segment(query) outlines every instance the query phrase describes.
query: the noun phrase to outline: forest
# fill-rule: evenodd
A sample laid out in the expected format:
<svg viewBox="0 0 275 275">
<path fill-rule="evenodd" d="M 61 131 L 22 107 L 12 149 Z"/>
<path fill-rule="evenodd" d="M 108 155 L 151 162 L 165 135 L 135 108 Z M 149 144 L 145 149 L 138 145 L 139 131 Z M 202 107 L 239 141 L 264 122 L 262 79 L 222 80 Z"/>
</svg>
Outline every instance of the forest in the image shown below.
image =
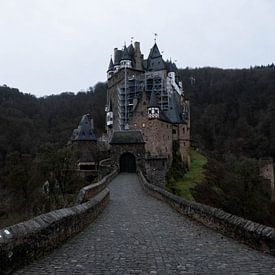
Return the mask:
<svg viewBox="0 0 275 275">
<path fill-rule="evenodd" d="M 207 157 L 208 161 L 204 169 L 205 179 L 192 190 L 193 196 L 197 201 L 218 207 L 235 214 L 269 225 L 275 226 L 273 205 L 270 201 L 266 183 L 259 175 L 258 159 L 264 157 L 274 157 L 275 153 L 275 68 L 273 64 L 267 66 L 255 67 L 247 69 L 187 68 L 179 70 L 186 96 L 191 100 L 191 129 L 192 141 Z M 65 148 L 73 129 L 77 127 L 79 121 L 83 114 L 90 113 L 94 119 L 96 135 L 100 136 L 104 132 L 105 122 L 104 106 L 106 99 L 106 83 L 99 83 L 84 92 L 80 92 L 76 94 L 70 92 L 38 98 L 29 94 L 24 94 L 17 89 L 0 85 L 0 228 L 10 223 L 17 222 L 32 215 L 36 215 L 44 211 L 48 211 L 54 207 L 61 207 L 54 198 L 48 199 L 41 208 L 41 201 L 45 200 L 40 191 L 44 182 L 51 177 L 65 183 L 63 187 L 67 194 L 71 194 L 84 183 L 76 183 L 75 175 L 69 173 L 63 174 L 57 171 L 63 171 L 64 165 L 70 165 L 63 160 L 68 159 L 69 151 Z"/>
</svg>

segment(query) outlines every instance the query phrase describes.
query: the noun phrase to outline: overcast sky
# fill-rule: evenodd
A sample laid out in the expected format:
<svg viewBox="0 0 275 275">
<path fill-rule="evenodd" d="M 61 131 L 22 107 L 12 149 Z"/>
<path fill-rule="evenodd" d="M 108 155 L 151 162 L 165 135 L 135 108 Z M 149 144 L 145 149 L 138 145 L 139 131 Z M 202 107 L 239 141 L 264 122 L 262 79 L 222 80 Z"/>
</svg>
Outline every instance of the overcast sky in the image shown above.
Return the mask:
<svg viewBox="0 0 275 275">
<path fill-rule="evenodd" d="M 128 45 L 133 35 L 134 40 L 141 41 L 141 49 L 146 58 L 154 42 L 154 33 L 158 34 L 157 42 L 163 54 L 165 59 L 177 60 L 178 67 L 196 67 L 211 66 L 227 68 L 239 68 L 275 62 L 275 0 L 137 0 L 7 0 L 0 0 L 0 84 L 18 88 L 22 91 L 40 96 L 68 91 L 76 92 L 94 85 L 99 81 L 106 81 L 106 70 L 114 47 L 122 47 L 125 40 Z"/>
</svg>

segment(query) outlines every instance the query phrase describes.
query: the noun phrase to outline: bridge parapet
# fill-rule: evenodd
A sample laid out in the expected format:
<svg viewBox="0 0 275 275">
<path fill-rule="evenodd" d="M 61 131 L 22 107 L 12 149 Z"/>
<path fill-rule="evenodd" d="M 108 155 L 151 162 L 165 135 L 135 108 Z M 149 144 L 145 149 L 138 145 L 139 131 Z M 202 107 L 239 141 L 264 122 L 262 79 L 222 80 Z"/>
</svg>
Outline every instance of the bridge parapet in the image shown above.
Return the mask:
<svg viewBox="0 0 275 275">
<path fill-rule="evenodd" d="M 111 180 L 118 174 L 118 170 L 114 170 L 109 174 L 96 183 L 83 187 L 80 191 L 77 197 L 76 203 L 79 204 L 86 202 L 93 197 L 106 188 L 106 187 Z"/>
<path fill-rule="evenodd" d="M 96 218 L 103 210 L 109 201 L 110 193 L 106 187 L 109 182 L 117 175 L 117 171 L 113 171 L 97 183 L 85 187 L 80 190 L 77 201 L 77 205 L 69 208 L 65 208 L 57 210 L 35 217 L 31 219 L 0 230 L 0 274 L 5 272 L 8 273 L 48 253 L 55 248 L 59 246 L 69 238 L 81 231 L 83 228 L 96 219 Z"/>
<path fill-rule="evenodd" d="M 149 183 L 144 176 L 139 170 L 138 175 L 145 191 L 154 197 L 167 203 L 173 208 L 179 212 L 189 217 L 202 223 L 207 226 L 216 230 L 239 241 L 247 244 L 255 248 L 273 254 L 275 257 L 275 229 L 231 214 L 219 209 L 195 202 L 190 202 L 167 191 L 155 185 Z"/>
</svg>

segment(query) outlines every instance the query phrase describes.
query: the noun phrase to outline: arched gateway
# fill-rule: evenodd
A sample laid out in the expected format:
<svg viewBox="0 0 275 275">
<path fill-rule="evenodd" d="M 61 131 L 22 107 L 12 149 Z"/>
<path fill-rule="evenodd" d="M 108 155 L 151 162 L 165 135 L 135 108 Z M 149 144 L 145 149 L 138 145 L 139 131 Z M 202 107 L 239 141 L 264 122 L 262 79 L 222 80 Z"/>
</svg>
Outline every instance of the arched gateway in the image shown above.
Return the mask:
<svg viewBox="0 0 275 275">
<path fill-rule="evenodd" d="M 130 153 L 125 153 L 121 155 L 120 160 L 120 172 L 136 173 L 136 160 L 134 155 Z"/>
<path fill-rule="evenodd" d="M 144 170 L 145 150 L 145 143 L 143 139 L 142 132 L 138 130 L 123 130 L 119 131 L 114 131 L 112 135 L 111 139 L 109 143 L 111 145 L 110 150 L 111 148 L 111 156 L 114 162 L 116 167 L 119 168 L 120 172 L 124 172 L 135 173 L 139 169 Z"/>
</svg>

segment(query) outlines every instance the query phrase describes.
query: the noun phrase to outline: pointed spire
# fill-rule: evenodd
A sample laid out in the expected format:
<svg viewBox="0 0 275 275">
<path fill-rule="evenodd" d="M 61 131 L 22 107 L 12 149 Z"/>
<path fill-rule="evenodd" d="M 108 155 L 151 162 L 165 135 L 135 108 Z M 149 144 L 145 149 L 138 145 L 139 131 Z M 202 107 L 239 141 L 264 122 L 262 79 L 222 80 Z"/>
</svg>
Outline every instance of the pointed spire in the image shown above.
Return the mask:
<svg viewBox="0 0 275 275">
<path fill-rule="evenodd" d="M 109 65 L 108 70 L 107 72 L 111 71 L 115 68 L 114 67 L 113 61 L 111 56 Z"/>
<path fill-rule="evenodd" d="M 132 44 L 131 43 L 128 47 L 128 52 L 131 57 L 134 55 L 135 51 L 135 50 Z"/>
<path fill-rule="evenodd" d="M 84 114 L 78 126 L 78 128 L 73 131 L 73 135 L 71 138 L 71 140 L 76 141 L 84 141 L 82 140 L 89 141 L 97 141 L 97 139 L 92 127 L 91 116 L 88 114 L 85 115 Z"/>
<path fill-rule="evenodd" d="M 124 47 L 124 48 L 121 60 L 131 60 L 131 57 L 125 44 Z"/>
<path fill-rule="evenodd" d="M 154 89 L 151 93 L 149 107 L 148 105 L 149 108 L 158 107 L 156 95 Z"/>
<path fill-rule="evenodd" d="M 151 58 L 149 59 L 160 57 L 162 56 L 160 52 L 156 43 L 155 43 L 151 49 L 150 52 L 148 59 Z"/>
</svg>

